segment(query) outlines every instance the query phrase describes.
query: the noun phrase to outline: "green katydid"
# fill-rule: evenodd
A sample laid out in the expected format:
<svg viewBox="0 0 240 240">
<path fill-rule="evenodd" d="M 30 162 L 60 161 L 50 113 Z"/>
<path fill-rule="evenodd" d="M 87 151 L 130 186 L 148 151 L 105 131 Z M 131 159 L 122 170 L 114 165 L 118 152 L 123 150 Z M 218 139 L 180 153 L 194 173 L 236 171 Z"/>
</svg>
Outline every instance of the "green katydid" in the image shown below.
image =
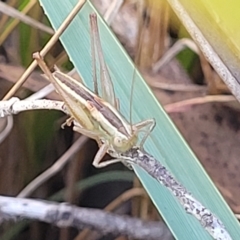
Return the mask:
<svg viewBox="0 0 240 240">
<path fill-rule="evenodd" d="M 52 82 L 55 88 L 65 103 L 72 120 L 74 121 L 74 130 L 91 138 L 96 140 L 100 148 L 95 157 L 93 163 L 94 166 L 99 168 L 123 160 L 121 159 L 114 159 L 102 162 L 101 161 L 104 155 L 108 152 L 122 153 L 130 149 L 138 143 L 138 136 L 140 132 L 144 132 L 145 134 L 140 143 L 142 147 L 146 139 L 155 126 L 155 119 L 149 119 L 133 125 L 128 122 L 119 112 L 119 105 L 115 95 L 114 88 L 109 73 L 108 68 L 104 60 L 97 23 L 97 18 L 96 14 L 90 14 L 91 36 L 91 43 L 93 62 L 93 73 L 95 94 L 80 82 L 57 70 L 51 73 L 39 53 L 34 53 L 33 57 L 35 58 L 48 79 Z M 99 94 L 96 73 L 96 57 L 98 58 L 100 69 L 100 79 L 102 92 L 102 96 L 100 97 L 96 94 Z"/>
</svg>

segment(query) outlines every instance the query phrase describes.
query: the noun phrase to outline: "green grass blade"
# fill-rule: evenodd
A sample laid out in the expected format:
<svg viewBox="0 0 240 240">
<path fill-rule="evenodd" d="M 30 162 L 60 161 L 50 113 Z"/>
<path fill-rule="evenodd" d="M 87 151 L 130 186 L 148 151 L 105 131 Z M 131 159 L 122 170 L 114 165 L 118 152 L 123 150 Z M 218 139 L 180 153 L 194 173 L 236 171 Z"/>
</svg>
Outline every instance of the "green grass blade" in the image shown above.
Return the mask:
<svg viewBox="0 0 240 240">
<path fill-rule="evenodd" d="M 133 101 L 133 118 L 134 122 L 154 117 L 158 124 L 145 145 L 145 149 L 154 156 L 173 173 L 174 176 L 200 201 L 221 219 L 229 232 L 233 239 L 240 239 L 239 225 L 237 221 L 221 196 L 212 183 L 200 164 L 160 105 L 139 74 L 137 72 Z M 160 185 L 146 173 L 142 170 L 136 167 L 136 172 L 157 208 L 163 217 L 177 239 L 211 239 L 207 232 L 203 229 L 195 218 L 187 214 L 176 200 L 174 196 L 164 187 Z M 133 64 L 119 43 L 103 21 L 98 18 L 99 26 L 105 59 L 108 65 L 116 91 L 117 96 L 120 100 L 121 106 L 121 112 L 128 117 L 129 113 L 130 86 L 133 74 Z M 88 86 L 92 89 L 91 56 L 90 45 L 89 22 L 89 14 L 95 11 L 91 4 L 87 2 L 78 15 L 60 38 L 70 58 Z M 59 27 L 62 22 L 70 12 L 78 0 L 54 0 L 50 1 L 46 0 L 40 0 L 45 11 L 55 29 Z"/>
</svg>

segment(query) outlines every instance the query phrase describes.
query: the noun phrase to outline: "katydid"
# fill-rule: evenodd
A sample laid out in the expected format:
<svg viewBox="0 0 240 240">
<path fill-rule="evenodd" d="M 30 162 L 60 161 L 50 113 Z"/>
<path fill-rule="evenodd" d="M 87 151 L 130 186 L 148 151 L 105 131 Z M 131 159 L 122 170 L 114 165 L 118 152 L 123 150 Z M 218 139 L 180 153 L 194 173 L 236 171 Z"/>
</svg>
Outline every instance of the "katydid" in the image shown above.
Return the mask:
<svg viewBox="0 0 240 240">
<path fill-rule="evenodd" d="M 33 55 L 36 60 L 48 79 L 52 82 L 55 88 L 65 103 L 71 117 L 70 121 L 74 121 L 74 130 L 96 140 L 100 148 L 95 157 L 93 163 L 94 166 L 100 168 L 116 162 L 122 161 L 122 159 L 114 159 L 102 162 L 101 161 L 104 155 L 108 152 L 122 153 L 130 149 L 134 146 L 138 144 L 138 136 L 140 132 L 144 132 L 145 134 L 140 143 L 141 148 L 142 147 L 146 139 L 155 126 L 155 119 L 149 119 L 133 125 L 129 123 L 119 111 L 119 105 L 115 96 L 113 84 L 110 77 L 107 65 L 104 60 L 97 23 L 97 18 L 96 14 L 90 14 L 91 35 L 92 43 L 91 43 L 93 62 L 93 73 L 95 94 L 80 82 L 65 74 L 56 69 L 52 74 L 38 52 Z M 96 94 L 99 94 L 96 73 L 96 58 L 98 58 L 100 71 L 100 77 L 102 96 L 100 97 Z"/>
</svg>

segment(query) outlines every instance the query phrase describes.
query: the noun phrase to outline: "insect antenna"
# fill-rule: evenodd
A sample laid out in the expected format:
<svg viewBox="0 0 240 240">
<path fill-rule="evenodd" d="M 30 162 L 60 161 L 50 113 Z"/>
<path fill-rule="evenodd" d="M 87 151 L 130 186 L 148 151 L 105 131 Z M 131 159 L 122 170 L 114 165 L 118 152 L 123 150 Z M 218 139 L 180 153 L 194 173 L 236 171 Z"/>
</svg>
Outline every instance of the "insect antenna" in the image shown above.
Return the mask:
<svg viewBox="0 0 240 240">
<path fill-rule="evenodd" d="M 134 60 L 134 67 L 132 79 L 131 83 L 130 98 L 130 104 L 129 108 L 130 120 L 129 120 L 131 127 L 131 132 L 133 132 L 132 128 L 133 124 L 132 116 L 133 114 L 133 107 L 132 109 L 133 100 L 134 86 L 136 78 L 136 69 L 140 64 L 141 50 L 142 44 L 143 46 L 144 32 L 145 26 L 143 25 L 147 25 L 147 21 L 145 21 L 144 12 L 145 14 L 144 8 L 144 4 L 140 3 L 139 3 L 137 8 L 138 18 L 138 31 L 136 39 L 136 48 Z"/>
</svg>

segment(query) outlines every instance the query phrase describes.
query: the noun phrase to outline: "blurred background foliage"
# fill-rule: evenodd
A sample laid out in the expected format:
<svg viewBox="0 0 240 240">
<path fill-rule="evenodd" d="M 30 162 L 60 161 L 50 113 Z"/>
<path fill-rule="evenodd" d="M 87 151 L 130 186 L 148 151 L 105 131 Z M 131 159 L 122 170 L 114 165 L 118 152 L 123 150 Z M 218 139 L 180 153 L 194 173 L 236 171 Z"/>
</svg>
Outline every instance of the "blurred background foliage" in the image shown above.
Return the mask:
<svg viewBox="0 0 240 240">
<path fill-rule="evenodd" d="M 238 142 L 240 138 L 240 125 L 239 104 L 233 99 L 229 101 L 224 101 L 226 95 L 231 95 L 229 90 L 193 43 L 185 40 L 190 40 L 190 36 L 167 2 L 150 0 L 142 1 L 126 0 L 123 4 L 111 23 L 112 28 L 143 74 L 147 82 L 162 105 L 168 106 L 171 117 L 210 175 L 235 213 L 240 212 L 240 181 L 238 177 L 240 148 Z M 56 161 L 68 148 L 76 138 L 70 128 L 61 129 L 61 125 L 65 118 L 61 113 L 50 111 L 35 111 L 22 113 L 15 116 L 13 129 L 8 137 L 0 146 L 0 194 L 15 196 L 27 184 Z M 35 191 L 31 196 L 46 199 L 50 198 L 60 190 L 64 192 L 58 200 L 70 202 L 81 206 L 102 208 L 129 189 L 141 187 L 138 181 L 130 171 L 120 164 L 110 166 L 105 169 L 96 170 L 90 165 L 98 148 L 94 141 L 89 140 L 72 159 L 65 168 Z M 13 82 L 16 82 L 24 70 L 32 62 L 32 53 L 41 49 L 51 37 L 51 27 L 37 0 L 9 0 L 1 2 L 42 24 L 47 28 L 43 30 L 33 24 L 25 24 L 19 16 L 9 17 L 7 11 L 0 12 L 0 78 L 1 84 L 0 93 L 2 97 L 6 94 Z M 210 15 L 223 34 L 217 37 L 223 39 L 230 47 L 231 53 L 239 57 L 239 12 L 240 7 L 238 1 L 219 1 L 195 0 L 194 4 L 203 10 L 200 26 L 205 28 L 204 15 Z M 38 223 L 27 223 L 19 227 L 18 224 L 10 223 L 1 228 L 1 239 L 63 239 L 81 239 L 74 230 L 57 230 L 44 224 Z M 161 218 L 155 210 L 146 193 L 137 194 L 133 193 L 126 202 L 119 204 L 118 212 L 146 219 L 157 220 Z M 66 72 L 73 67 L 59 41 L 50 51 L 46 57 L 47 62 L 51 67 L 55 64 Z M 17 93 L 22 99 L 47 84 L 36 71 Z M 93 2 L 101 13 L 105 13 L 111 2 L 106 0 Z M 216 94 L 224 97 L 218 101 L 211 101 L 205 100 L 204 96 L 212 96 Z M 180 110 L 171 103 L 181 102 L 187 99 L 193 99 L 190 104 L 181 105 Z M 81 184 L 84 180 L 88 186 L 76 192 L 73 187 L 76 183 Z M 161 61 L 169 50 L 173 51 L 172 57 L 162 64 Z M 202 98 L 201 104 L 196 104 L 195 98 Z M 6 123 L 1 119 L 1 128 L 4 128 Z M 98 179 L 91 185 L 92 176 Z M 57 98 L 53 93 L 49 98 Z M 174 48 L 178 42 L 180 47 Z"/>
</svg>

